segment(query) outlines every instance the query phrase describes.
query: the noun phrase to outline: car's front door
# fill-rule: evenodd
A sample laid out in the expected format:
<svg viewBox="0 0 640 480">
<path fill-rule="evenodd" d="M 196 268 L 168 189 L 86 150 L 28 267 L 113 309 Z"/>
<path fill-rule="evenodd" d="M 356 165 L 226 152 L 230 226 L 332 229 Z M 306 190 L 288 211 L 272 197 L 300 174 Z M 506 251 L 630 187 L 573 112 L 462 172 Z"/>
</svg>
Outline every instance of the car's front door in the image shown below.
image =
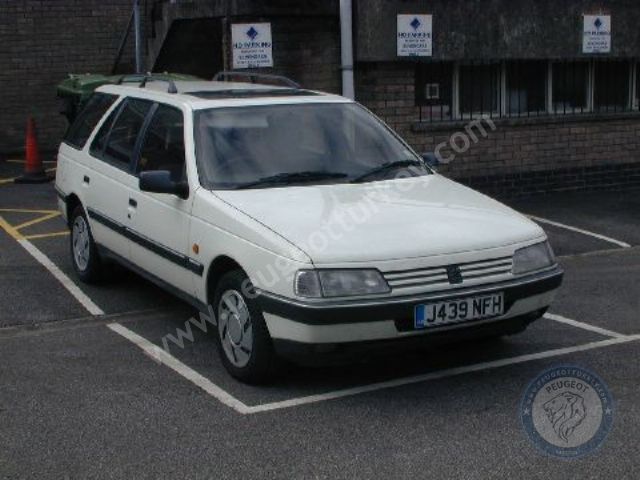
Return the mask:
<svg viewBox="0 0 640 480">
<path fill-rule="evenodd" d="M 131 252 L 131 261 L 160 280 L 191 296 L 194 294 L 194 276 L 202 275 L 202 266 L 190 256 L 189 234 L 193 194 L 184 199 L 176 195 L 144 192 L 139 190 L 130 198 L 131 228 L 135 235 L 132 239 Z M 137 172 L 167 170 L 174 181 L 186 181 L 186 171 L 184 133 L 184 115 L 180 109 L 159 103 L 155 108 L 143 138 L 137 165 Z"/>
</svg>

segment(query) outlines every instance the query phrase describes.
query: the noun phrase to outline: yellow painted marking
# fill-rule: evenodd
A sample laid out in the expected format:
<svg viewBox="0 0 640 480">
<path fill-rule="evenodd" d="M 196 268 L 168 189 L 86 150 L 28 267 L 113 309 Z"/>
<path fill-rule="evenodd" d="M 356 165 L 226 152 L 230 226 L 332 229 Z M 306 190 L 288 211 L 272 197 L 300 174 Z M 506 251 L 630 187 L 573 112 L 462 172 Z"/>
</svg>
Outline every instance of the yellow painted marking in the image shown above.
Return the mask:
<svg viewBox="0 0 640 480">
<path fill-rule="evenodd" d="M 20 234 L 21 233 L 8 223 L 6 222 L 2 216 L 0 216 L 0 228 L 2 228 L 9 235 L 13 238 L 18 241 L 22 240 L 24 237 Z"/>
<path fill-rule="evenodd" d="M 56 217 L 61 214 L 56 210 L 19 209 L 0 208 L 0 212 L 5 213 L 31 213 L 42 214 L 34 219 L 22 223 L 16 226 L 10 224 L 0 215 L 0 228 L 4 229 L 10 236 L 17 240 L 27 239 L 42 238 L 66 235 L 69 232 L 57 232 L 29 235 L 23 235 L 19 230 L 51 219 Z"/>
<path fill-rule="evenodd" d="M 56 213 L 59 211 L 57 210 L 51 210 L 29 209 L 22 209 L 0 208 L 0 212 L 13 213 L 34 213 L 49 214 Z"/>
<path fill-rule="evenodd" d="M 48 233 L 42 234 L 38 234 L 25 236 L 24 238 L 28 240 L 39 239 L 53 237 L 65 236 L 70 234 L 70 232 L 68 231 L 61 231 L 59 232 Z"/>
<path fill-rule="evenodd" d="M 32 220 L 24 222 L 24 223 L 14 226 L 15 230 L 20 230 L 27 227 L 46 221 L 51 219 L 61 214 L 59 213 L 61 212 L 56 211 L 48 213 Z"/>
</svg>

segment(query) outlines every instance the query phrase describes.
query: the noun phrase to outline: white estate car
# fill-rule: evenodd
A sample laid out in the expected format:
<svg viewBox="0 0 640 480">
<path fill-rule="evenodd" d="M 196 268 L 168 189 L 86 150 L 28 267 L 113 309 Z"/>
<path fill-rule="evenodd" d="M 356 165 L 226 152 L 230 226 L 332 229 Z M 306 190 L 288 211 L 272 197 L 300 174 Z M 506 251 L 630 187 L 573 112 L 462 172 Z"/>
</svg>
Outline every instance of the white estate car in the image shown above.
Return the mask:
<svg viewBox="0 0 640 480">
<path fill-rule="evenodd" d="M 162 82 L 149 79 L 148 83 L 101 86 L 68 131 L 59 151 L 56 184 L 60 208 L 71 230 L 71 254 L 77 275 L 86 282 L 98 279 L 103 261 L 116 260 L 201 309 L 213 312 L 221 360 L 232 375 L 247 382 L 269 379 L 279 357 L 307 360 L 380 347 L 406 348 L 421 343 L 516 333 L 544 314 L 562 281 L 562 274 L 541 227 L 502 204 L 439 175 L 381 121 L 359 104 L 343 97 L 295 88 L 232 82 Z"/>
</svg>

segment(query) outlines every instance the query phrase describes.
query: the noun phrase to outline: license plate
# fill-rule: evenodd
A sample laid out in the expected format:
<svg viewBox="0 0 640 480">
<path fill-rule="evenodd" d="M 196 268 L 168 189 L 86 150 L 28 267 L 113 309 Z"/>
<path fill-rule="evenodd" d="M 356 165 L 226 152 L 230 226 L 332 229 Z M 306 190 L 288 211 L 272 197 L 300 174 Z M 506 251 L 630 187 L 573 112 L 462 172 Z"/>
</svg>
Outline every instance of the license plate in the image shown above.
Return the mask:
<svg viewBox="0 0 640 480">
<path fill-rule="evenodd" d="M 448 324 L 456 323 L 502 315 L 504 311 L 504 296 L 502 292 L 488 295 L 463 298 L 454 300 L 417 305 L 415 309 L 414 324 L 416 329 L 421 329 Z"/>
</svg>

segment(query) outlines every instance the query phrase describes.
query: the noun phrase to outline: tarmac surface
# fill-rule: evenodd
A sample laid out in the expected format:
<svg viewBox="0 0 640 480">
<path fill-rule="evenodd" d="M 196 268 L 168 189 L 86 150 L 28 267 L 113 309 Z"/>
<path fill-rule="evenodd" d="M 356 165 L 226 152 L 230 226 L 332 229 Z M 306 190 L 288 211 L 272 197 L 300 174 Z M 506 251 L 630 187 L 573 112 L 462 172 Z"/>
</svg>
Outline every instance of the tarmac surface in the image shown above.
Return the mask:
<svg viewBox="0 0 640 480">
<path fill-rule="evenodd" d="M 475 478 L 640 478 L 638 451 L 640 437 L 640 190 L 591 193 L 565 193 L 511 202 L 516 209 L 540 219 L 565 271 L 565 282 L 547 318 L 537 321 L 521 334 L 497 340 L 478 341 L 337 367 L 309 368 L 291 366 L 274 385 L 254 387 L 241 384 L 226 375 L 210 338 L 194 328 L 194 341 L 185 340 L 183 349 L 172 343 L 169 356 L 154 356 L 153 345 L 162 345 L 162 338 L 183 328 L 193 313 L 191 307 L 123 268 L 115 270 L 110 281 L 97 287 L 80 284 L 71 270 L 67 233 L 57 210 L 53 185 L 18 185 L 1 181 L 19 174 L 20 162 L 0 162 L 0 386 L 0 477 L 5 478 Z M 560 364 L 580 365 L 598 374 L 608 386 L 616 404 L 613 429 L 599 450 L 571 461 L 542 454 L 529 440 L 518 416 L 524 390 L 542 370 Z M 63 274 L 57 278 L 16 240 L 17 235 L 36 247 Z M 94 315 L 59 280 L 66 276 L 102 314 Z"/>
</svg>

